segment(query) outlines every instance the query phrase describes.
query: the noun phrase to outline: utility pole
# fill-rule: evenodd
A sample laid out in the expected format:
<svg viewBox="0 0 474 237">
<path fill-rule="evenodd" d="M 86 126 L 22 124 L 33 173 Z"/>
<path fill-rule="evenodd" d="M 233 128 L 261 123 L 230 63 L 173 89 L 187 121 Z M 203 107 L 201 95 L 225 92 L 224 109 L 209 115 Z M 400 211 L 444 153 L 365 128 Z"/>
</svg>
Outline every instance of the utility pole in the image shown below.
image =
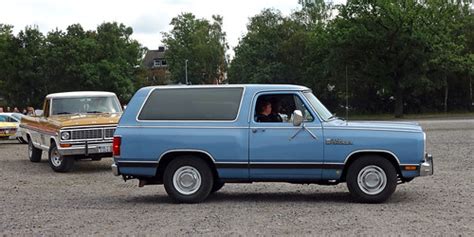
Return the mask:
<svg viewBox="0 0 474 237">
<path fill-rule="evenodd" d="M 188 80 L 188 76 L 187 67 L 188 59 L 185 59 L 185 79 L 186 85 L 189 85 Z"/>
</svg>

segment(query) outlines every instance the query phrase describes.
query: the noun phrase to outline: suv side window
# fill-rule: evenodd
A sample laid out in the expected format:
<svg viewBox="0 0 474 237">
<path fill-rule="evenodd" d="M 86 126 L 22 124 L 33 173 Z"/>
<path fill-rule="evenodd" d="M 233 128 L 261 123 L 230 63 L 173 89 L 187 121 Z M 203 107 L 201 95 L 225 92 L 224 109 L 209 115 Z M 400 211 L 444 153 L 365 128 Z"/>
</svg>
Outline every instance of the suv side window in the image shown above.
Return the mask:
<svg viewBox="0 0 474 237">
<path fill-rule="evenodd" d="M 298 95 L 289 93 L 284 94 L 274 94 L 262 95 L 258 97 L 254 110 L 254 120 L 257 122 L 274 122 L 292 123 L 292 115 L 295 110 L 301 110 L 306 122 L 310 122 L 314 121 L 314 118 Z"/>
<path fill-rule="evenodd" d="M 231 121 L 236 119 L 239 111 L 243 90 L 243 88 L 185 88 L 181 89 L 177 88 L 171 89 L 156 89 L 152 91 L 144 105 L 138 117 L 139 120 L 174 120 L 197 121 Z"/>
</svg>

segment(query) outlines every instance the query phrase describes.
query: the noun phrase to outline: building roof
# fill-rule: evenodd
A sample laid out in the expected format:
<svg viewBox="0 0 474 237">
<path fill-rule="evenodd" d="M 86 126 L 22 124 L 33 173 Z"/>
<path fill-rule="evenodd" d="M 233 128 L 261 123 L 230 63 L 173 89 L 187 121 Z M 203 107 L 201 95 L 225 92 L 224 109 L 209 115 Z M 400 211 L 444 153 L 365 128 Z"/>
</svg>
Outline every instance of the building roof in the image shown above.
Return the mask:
<svg viewBox="0 0 474 237">
<path fill-rule="evenodd" d="M 165 57 L 166 50 L 162 49 L 157 49 L 159 50 L 148 50 L 143 60 L 144 66 L 150 68 L 152 68 L 154 64 L 154 60 L 157 59 L 164 59 Z"/>
<path fill-rule="evenodd" d="M 55 93 L 47 95 L 46 98 L 68 98 L 87 97 L 100 97 L 115 96 L 115 94 L 111 92 L 95 91 L 77 91 L 73 92 L 67 92 Z"/>
</svg>

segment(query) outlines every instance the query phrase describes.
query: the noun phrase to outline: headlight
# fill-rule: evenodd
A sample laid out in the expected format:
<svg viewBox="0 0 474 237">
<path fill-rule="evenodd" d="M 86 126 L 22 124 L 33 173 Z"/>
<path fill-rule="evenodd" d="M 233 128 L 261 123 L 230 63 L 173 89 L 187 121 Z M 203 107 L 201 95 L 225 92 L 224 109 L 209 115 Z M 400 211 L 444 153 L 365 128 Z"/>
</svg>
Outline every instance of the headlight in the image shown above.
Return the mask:
<svg viewBox="0 0 474 237">
<path fill-rule="evenodd" d="M 61 132 L 61 140 L 69 140 L 70 138 L 70 132 Z"/>
</svg>

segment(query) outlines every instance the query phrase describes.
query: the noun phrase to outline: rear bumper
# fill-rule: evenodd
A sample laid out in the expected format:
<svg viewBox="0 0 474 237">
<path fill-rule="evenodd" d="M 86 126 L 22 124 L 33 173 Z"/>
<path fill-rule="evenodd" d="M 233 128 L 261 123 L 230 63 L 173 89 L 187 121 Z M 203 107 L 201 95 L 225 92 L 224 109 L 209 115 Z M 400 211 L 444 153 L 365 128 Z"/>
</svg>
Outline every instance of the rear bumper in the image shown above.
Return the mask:
<svg viewBox="0 0 474 237">
<path fill-rule="evenodd" d="M 431 154 L 426 154 L 425 156 L 425 160 L 420 165 L 420 176 L 429 176 L 434 174 L 434 167 L 433 158 Z"/>
<path fill-rule="evenodd" d="M 114 176 L 119 176 L 120 174 L 118 166 L 114 163 L 114 164 L 111 165 L 112 172 Z"/>
</svg>

